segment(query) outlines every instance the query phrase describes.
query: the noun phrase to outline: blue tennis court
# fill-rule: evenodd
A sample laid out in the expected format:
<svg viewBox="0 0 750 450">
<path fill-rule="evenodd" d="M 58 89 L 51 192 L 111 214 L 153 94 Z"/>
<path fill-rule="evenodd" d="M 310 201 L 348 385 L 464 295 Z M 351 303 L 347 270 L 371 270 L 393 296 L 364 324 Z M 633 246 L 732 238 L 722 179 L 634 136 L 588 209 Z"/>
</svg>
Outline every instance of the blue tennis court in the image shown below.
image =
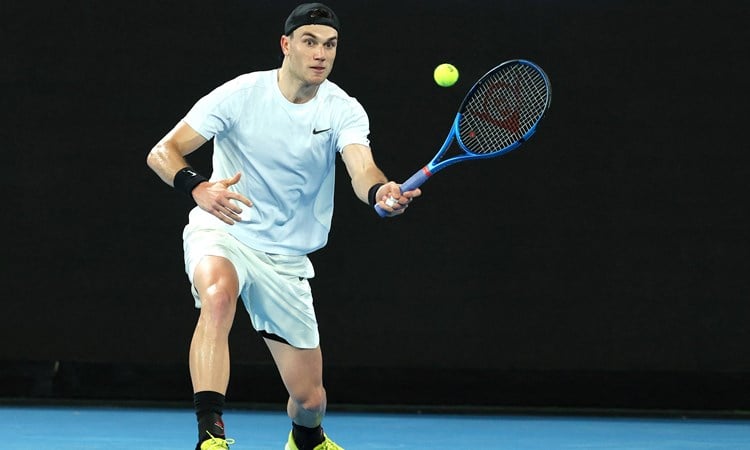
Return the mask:
<svg viewBox="0 0 750 450">
<path fill-rule="evenodd" d="M 658 450 L 750 449 L 750 421 L 738 418 L 724 419 L 572 416 L 556 415 L 476 415 L 330 412 L 325 421 L 326 429 L 337 442 L 348 450 L 403 449 L 415 450 L 482 449 L 545 450 L 559 449 Z M 2 448 L 21 450 L 147 449 L 152 450 L 193 449 L 195 444 L 194 414 L 191 409 L 81 406 L 1 406 L 0 411 Z M 283 411 L 276 412 L 234 409 L 224 413 L 229 435 L 237 441 L 232 450 L 255 449 L 283 449 L 290 423 Z"/>
</svg>

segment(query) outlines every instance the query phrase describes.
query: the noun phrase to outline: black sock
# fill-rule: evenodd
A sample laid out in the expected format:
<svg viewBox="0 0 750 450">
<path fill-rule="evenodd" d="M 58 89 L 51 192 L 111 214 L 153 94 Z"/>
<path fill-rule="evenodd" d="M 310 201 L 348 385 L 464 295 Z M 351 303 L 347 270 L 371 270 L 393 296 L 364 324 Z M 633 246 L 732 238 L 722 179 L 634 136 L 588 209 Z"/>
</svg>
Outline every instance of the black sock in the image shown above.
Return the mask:
<svg viewBox="0 0 750 450">
<path fill-rule="evenodd" d="M 211 391 L 202 391 L 194 394 L 194 403 L 198 424 L 198 440 L 199 444 L 212 436 L 219 438 L 225 438 L 224 424 L 222 419 L 223 409 L 225 401 L 224 395 Z"/>
<path fill-rule="evenodd" d="M 293 438 L 299 450 L 311 450 L 316 446 L 320 444 L 324 441 L 324 436 L 322 427 L 320 425 L 314 428 L 310 428 L 299 425 L 295 423 L 292 423 L 292 432 Z"/>
</svg>

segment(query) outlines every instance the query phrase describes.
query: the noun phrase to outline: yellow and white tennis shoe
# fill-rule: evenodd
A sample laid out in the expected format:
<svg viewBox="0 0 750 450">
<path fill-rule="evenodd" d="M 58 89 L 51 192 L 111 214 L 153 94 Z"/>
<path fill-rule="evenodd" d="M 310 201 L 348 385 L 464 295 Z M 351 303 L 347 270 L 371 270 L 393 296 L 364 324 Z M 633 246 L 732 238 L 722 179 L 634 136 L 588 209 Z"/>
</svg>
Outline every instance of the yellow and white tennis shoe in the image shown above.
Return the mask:
<svg viewBox="0 0 750 450">
<path fill-rule="evenodd" d="M 325 440 L 320 444 L 316 446 L 313 450 L 344 450 L 344 449 L 331 440 L 328 436 L 324 434 Z M 288 440 L 285 446 L 285 450 L 299 450 L 294 441 L 292 433 L 290 432 Z"/>
</svg>

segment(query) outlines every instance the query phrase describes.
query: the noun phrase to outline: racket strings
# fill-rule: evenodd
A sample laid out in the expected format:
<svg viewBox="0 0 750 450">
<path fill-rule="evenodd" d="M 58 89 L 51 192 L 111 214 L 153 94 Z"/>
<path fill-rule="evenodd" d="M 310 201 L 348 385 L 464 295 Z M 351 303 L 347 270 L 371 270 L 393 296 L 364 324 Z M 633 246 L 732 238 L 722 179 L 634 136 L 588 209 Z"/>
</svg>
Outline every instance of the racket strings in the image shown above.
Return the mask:
<svg viewBox="0 0 750 450">
<path fill-rule="evenodd" d="M 466 148 L 471 152 L 477 154 L 486 154 L 500 151 L 522 140 L 532 130 L 547 108 L 549 101 L 549 89 L 544 77 L 533 67 L 523 64 L 513 64 L 505 67 L 489 76 L 478 85 L 470 99 L 465 102 L 459 125 L 459 137 Z"/>
</svg>

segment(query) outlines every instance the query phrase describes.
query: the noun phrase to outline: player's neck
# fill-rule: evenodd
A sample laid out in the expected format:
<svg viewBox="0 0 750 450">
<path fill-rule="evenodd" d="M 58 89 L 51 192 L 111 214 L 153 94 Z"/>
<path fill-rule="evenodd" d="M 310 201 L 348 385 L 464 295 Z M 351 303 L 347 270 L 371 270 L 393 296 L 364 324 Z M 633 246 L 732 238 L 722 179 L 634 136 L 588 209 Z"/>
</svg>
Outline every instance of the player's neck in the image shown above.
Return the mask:
<svg viewBox="0 0 750 450">
<path fill-rule="evenodd" d="M 283 96 L 289 101 L 296 104 L 301 104 L 310 101 L 317 93 L 319 85 L 313 85 L 307 84 L 295 77 L 285 69 L 283 65 L 277 72 L 277 80 L 279 88 Z"/>
</svg>

